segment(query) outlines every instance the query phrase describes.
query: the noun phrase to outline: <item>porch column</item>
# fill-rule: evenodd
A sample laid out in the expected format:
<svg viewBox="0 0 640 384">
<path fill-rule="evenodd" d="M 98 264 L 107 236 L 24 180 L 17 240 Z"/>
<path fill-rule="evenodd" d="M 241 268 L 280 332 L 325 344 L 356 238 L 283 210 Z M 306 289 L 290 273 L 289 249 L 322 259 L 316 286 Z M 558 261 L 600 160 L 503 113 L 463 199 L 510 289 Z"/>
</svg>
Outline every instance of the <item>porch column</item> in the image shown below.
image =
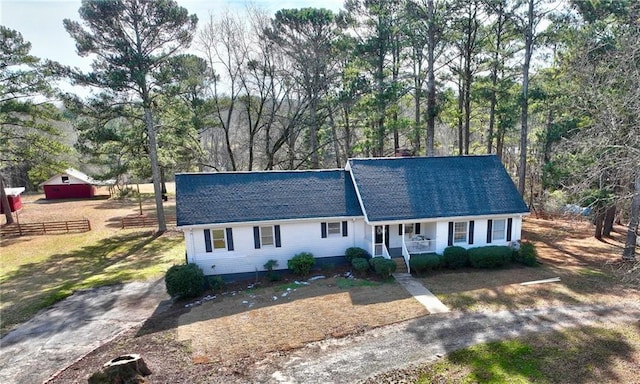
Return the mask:
<svg viewBox="0 0 640 384">
<path fill-rule="evenodd" d="M 370 252 L 373 257 L 375 257 L 375 247 L 376 249 L 375 234 L 376 227 L 377 226 L 373 225 L 371 227 L 371 248 Z"/>
</svg>

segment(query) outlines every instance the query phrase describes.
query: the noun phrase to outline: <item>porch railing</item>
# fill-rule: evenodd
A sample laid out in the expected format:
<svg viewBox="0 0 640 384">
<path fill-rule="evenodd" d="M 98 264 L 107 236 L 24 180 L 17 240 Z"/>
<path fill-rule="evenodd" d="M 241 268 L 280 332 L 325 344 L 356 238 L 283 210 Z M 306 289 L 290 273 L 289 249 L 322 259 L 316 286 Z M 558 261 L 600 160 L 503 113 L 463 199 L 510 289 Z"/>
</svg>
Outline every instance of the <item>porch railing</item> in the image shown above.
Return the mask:
<svg viewBox="0 0 640 384">
<path fill-rule="evenodd" d="M 424 253 L 435 252 L 435 245 L 433 241 L 428 239 L 424 239 L 422 240 L 413 240 L 405 241 L 406 247 L 410 254 Z"/>
<path fill-rule="evenodd" d="M 384 244 L 375 244 L 375 249 L 374 247 L 375 252 L 374 257 L 383 257 L 387 259 L 391 258 L 387 248 Z"/>
<path fill-rule="evenodd" d="M 405 261 L 405 263 L 407 267 L 407 272 L 410 273 L 411 273 L 410 268 L 410 254 L 407 248 L 405 243 L 403 241 L 402 246 L 402 254 Z"/>
</svg>

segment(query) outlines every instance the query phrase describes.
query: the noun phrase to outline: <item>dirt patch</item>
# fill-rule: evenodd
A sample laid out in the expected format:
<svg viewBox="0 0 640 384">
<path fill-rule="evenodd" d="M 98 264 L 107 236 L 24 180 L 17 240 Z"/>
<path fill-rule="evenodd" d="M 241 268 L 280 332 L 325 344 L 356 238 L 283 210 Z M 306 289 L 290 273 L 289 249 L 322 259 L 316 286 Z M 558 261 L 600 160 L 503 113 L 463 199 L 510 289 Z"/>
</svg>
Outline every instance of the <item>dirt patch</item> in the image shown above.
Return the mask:
<svg viewBox="0 0 640 384">
<path fill-rule="evenodd" d="M 192 309 L 178 319 L 177 338 L 181 341 L 191 341 L 195 359 L 201 362 L 213 361 L 228 365 L 237 359 L 259 356 L 271 351 L 285 351 L 301 347 L 309 342 L 356 333 L 368 329 L 427 315 L 426 309 L 415 300 L 397 282 L 376 283 L 372 286 L 356 286 L 366 281 L 358 280 L 349 281 L 339 276 L 314 281 L 307 285 L 288 284 L 275 287 L 227 293 Z M 340 283 L 356 285 L 348 288 L 339 288 Z"/>
</svg>

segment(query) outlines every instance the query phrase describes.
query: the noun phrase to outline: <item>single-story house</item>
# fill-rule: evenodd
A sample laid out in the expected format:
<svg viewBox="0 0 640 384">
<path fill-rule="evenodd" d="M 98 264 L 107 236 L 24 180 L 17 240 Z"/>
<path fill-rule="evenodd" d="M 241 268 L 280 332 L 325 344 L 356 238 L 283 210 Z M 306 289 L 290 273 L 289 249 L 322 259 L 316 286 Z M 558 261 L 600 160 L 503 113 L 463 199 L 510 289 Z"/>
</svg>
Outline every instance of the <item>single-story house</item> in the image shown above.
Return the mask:
<svg viewBox="0 0 640 384">
<path fill-rule="evenodd" d="M 39 184 L 44 190 L 46 200 L 57 199 L 89 198 L 94 197 L 96 190 L 95 186 L 102 184 L 84 173 L 74 169 L 70 168 L 56 175 Z"/>
<path fill-rule="evenodd" d="M 319 262 L 332 263 L 343 261 L 347 247 L 362 247 L 376 257 L 404 257 L 407 266 L 412 254 L 436 252 L 441 253 L 447 246 L 458 245 L 467 248 L 488 245 L 513 245 L 520 240 L 522 220 L 529 210 L 500 161 L 495 155 L 473 156 L 350 159 L 344 169 L 322 170 L 200 173 L 176 174 L 177 227 L 184 232 L 187 262 L 199 265 L 206 275 L 246 274 L 264 270 L 263 265 L 271 259 L 278 260 L 278 269 L 287 269 L 287 260 L 301 252 L 311 252 Z"/>
<path fill-rule="evenodd" d="M 21 209 L 22 205 L 21 194 L 25 191 L 25 187 L 15 187 L 11 188 L 4 188 L 8 200 L 10 212 L 15 212 Z M 0 214 L 4 214 L 4 207 L 0 203 Z"/>
</svg>

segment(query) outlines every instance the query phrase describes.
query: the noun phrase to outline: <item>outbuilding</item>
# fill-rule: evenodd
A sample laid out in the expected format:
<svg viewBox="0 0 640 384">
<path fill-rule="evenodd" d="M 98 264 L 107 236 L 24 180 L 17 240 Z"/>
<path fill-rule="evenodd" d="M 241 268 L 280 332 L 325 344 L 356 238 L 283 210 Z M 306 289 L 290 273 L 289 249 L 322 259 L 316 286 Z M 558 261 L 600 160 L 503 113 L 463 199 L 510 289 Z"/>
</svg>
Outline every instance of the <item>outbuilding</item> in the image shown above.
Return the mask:
<svg viewBox="0 0 640 384">
<path fill-rule="evenodd" d="M 21 194 L 25 191 L 25 187 L 16 187 L 14 188 L 5 188 L 5 192 L 9 203 L 10 212 L 15 212 L 21 209 L 22 205 Z M 0 214 L 5 214 L 4 209 L 0 203 Z"/>
<path fill-rule="evenodd" d="M 89 198 L 94 197 L 96 190 L 95 185 L 100 184 L 87 175 L 80 171 L 71 168 L 54 176 L 39 185 L 44 188 L 45 197 L 47 200 L 58 199 L 66 199 Z"/>
</svg>

